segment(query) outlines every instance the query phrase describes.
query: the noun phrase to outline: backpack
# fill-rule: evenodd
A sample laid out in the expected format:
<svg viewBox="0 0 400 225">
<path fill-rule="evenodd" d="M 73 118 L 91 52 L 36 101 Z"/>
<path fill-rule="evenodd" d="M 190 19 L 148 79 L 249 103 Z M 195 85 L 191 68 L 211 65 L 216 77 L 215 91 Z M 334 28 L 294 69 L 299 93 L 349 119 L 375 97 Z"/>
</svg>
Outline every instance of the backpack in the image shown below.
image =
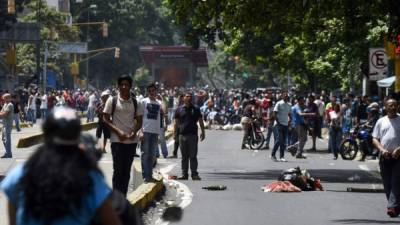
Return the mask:
<svg viewBox="0 0 400 225">
<path fill-rule="evenodd" d="M 112 117 L 115 111 L 116 106 L 117 102 L 118 96 L 113 96 L 112 99 L 112 106 L 111 117 Z M 138 106 L 136 98 L 131 92 L 131 98 L 133 102 L 135 110 L 134 108 L 134 117 L 138 116 L 137 115 L 137 104 Z"/>
</svg>

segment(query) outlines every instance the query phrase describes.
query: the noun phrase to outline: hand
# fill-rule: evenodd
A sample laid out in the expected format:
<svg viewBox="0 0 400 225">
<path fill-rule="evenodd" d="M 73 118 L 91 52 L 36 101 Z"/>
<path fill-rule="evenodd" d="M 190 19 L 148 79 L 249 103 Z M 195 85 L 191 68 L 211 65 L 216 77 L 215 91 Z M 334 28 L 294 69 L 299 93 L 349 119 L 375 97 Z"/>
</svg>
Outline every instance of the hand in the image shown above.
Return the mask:
<svg viewBox="0 0 400 225">
<path fill-rule="evenodd" d="M 386 150 L 382 150 L 382 155 L 385 159 L 389 159 L 391 157 L 391 153 L 385 149 Z"/>
<path fill-rule="evenodd" d="M 142 133 L 140 130 L 139 135 L 139 140 L 142 141 L 143 141 L 144 137 L 143 131 Z"/>
<path fill-rule="evenodd" d="M 392 152 L 391 156 L 395 159 L 399 159 L 400 155 L 400 148 L 397 148 Z"/>
<path fill-rule="evenodd" d="M 205 133 L 203 132 L 201 132 L 200 137 L 200 141 L 203 141 L 205 138 Z"/>
<path fill-rule="evenodd" d="M 117 134 L 119 138 L 121 141 L 126 141 L 124 140 L 128 139 L 128 135 L 122 131 L 118 132 L 117 133 Z"/>
<path fill-rule="evenodd" d="M 137 135 L 135 134 L 137 133 L 133 131 L 129 136 L 128 139 L 135 139 Z"/>
</svg>

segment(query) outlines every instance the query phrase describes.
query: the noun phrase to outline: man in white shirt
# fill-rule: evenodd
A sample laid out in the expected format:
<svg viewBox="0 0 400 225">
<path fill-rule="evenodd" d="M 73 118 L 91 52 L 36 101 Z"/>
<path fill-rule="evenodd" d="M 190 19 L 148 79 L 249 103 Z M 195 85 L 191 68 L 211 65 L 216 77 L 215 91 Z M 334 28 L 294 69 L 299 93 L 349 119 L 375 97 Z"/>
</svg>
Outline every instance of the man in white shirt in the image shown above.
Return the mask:
<svg viewBox="0 0 400 225">
<path fill-rule="evenodd" d="M 275 121 L 274 127 L 275 133 L 274 137 L 277 137 L 277 142 L 276 140 L 270 157 L 274 161 L 278 161 L 276 157 L 276 153 L 279 147 L 280 149 L 280 159 L 279 161 L 285 162 L 286 160 L 284 157 L 284 153 L 286 146 L 286 141 L 288 132 L 288 128 L 291 110 L 291 105 L 289 102 L 289 97 L 287 91 L 283 91 L 282 94 L 282 99 L 276 103 L 276 104 L 273 111 L 273 117 Z"/>
<path fill-rule="evenodd" d="M 396 100 L 390 97 L 385 103 L 385 107 L 387 111 L 387 116 L 380 118 L 376 123 L 372 134 L 374 146 L 380 151 L 380 158 L 379 162 L 380 166 L 380 170 L 384 188 L 388 202 L 387 209 L 387 214 L 391 217 L 398 217 L 400 213 L 400 117 L 397 113 L 398 105 Z"/>
<path fill-rule="evenodd" d="M 41 102 L 40 107 L 41 113 L 41 117 L 43 120 L 47 117 L 48 111 L 48 97 L 46 93 L 44 92 L 42 92 Z"/>
<path fill-rule="evenodd" d="M 94 91 L 92 91 L 89 97 L 88 102 L 87 118 L 87 122 L 94 122 L 95 113 L 97 98 Z"/>
<path fill-rule="evenodd" d="M 143 99 L 141 102 L 141 107 L 143 110 L 143 121 L 140 135 L 141 143 L 141 155 L 142 173 L 145 184 L 146 183 L 155 181 L 152 176 L 153 165 L 155 161 L 155 152 L 158 148 L 158 137 L 161 132 L 161 104 L 156 100 L 157 92 L 157 88 L 155 84 L 151 83 L 147 88 L 148 97 Z"/>
<path fill-rule="evenodd" d="M 142 126 L 142 110 L 134 97 L 131 95 L 130 90 L 132 86 L 132 78 L 126 75 L 122 75 L 118 80 L 119 93 L 118 96 L 108 98 L 103 111 L 104 115 L 103 116 L 104 123 L 110 128 L 111 134 L 111 150 L 113 161 L 113 175 L 112 182 L 113 188 L 119 191 L 125 195 L 127 194 L 131 169 L 138 141 L 137 133 Z"/>
</svg>

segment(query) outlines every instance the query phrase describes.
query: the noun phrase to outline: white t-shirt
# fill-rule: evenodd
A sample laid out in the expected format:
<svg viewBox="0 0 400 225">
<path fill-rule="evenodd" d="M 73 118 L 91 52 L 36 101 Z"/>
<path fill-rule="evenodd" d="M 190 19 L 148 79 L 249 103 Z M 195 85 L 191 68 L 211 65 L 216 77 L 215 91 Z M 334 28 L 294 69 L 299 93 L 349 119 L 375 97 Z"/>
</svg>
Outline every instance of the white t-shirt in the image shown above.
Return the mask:
<svg viewBox="0 0 400 225">
<path fill-rule="evenodd" d="M 380 118 L 377 122 L 374 128 L 372 135 L 375 138 L 379 139 L 383 147 L 390 152 L 392 152 L 398 147 L 400 147 L 400 115 L 399 115 L 395 118 L 391 119 L 387 116 Z"/>
<path fill-rule="evenodd" d="M 97 99 L 96 98 L 95 94 L 93 94 L 89 96 L 88 107 L 90 108 L 94 108 L 96 104 Z"/>
<path fill-rule="evenodd" d="M 291 104 L 284 101 L 285 100 L 281 100 L 277 102 L 274 108 L 274 112 L 276 113 L 277 120 L 281 125 L 288 126 L 289 118 L 289 114 L 291 111 Z"/>
<path fill-rule="evenodd" d="M 155 100 L 154 101 L 150 100 L 151 99 L 147 97 L 142 100 L 141 103 L 143 111 L 143 121 L 142 128 L 143 132 L 149 133 L 160 134 L 161 126 L 160 114 L 161 112 L 161 105 L 159 101 Z"/>
<path fill-rule="evenodd" d="M 47 109 L 48 105 L 48 101 L 47 96 L 46 94 L 41 97 L 41 102 L 40 109 Z"/>
<path fill-rule="evenodd" d="M 28 108 L 32 110 L 36 110 L 36 102 L 37 96 L 35 95 L 30 95 L 29 98 L 30 100 L 28 102 Z"/>
<path fill-rule="evenodd" d="M 134 104 L 131 98 L 127 100 L 124 100 L 118 95 L 114 113 L 112 116 L 112 124 L 113 124 L 124 132 L 128 134 L 133 133 L 135 126 L 135 122 L 134 118 L 135 114 L 135 109 Z M 120 143 L 127 144 L 138 143 L 138 138 L 128 140 L 120 141 L 119 137 L 113 132 L 111 132 L 111 139 L 110 137 L 111 142 L 115 142 Z M 111 115 L 112 111 L 112 101 L 113 97 L 109 97 L 105 104 L 103 112 Z M 136 114 L 138 116 L 143 115 L 143 111 L 141 106 L 138 102 L 138 108 Z"/>
</svg>

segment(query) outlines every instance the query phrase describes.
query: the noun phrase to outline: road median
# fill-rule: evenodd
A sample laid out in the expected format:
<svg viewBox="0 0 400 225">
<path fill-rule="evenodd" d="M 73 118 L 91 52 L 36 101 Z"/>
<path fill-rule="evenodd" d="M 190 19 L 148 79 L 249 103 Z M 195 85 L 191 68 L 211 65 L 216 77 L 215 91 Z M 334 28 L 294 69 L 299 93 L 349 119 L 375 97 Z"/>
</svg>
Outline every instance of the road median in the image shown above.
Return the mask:
<svg viewBox="0 0 400 225">
<path fill-rule="evenodd" d="M 43 143 L 43 134 L 42 132 L 37 134 L 27 136 L 19 139 L 17 144 L 17 148 L 27 148 L 41 143 L 42 141 Z M 87 131 L 93 129 L 97 127 L 97 122 L 90 122 L 92 123 L 88 123 L 82 124 L 82 131 Z"/>
</svg>

